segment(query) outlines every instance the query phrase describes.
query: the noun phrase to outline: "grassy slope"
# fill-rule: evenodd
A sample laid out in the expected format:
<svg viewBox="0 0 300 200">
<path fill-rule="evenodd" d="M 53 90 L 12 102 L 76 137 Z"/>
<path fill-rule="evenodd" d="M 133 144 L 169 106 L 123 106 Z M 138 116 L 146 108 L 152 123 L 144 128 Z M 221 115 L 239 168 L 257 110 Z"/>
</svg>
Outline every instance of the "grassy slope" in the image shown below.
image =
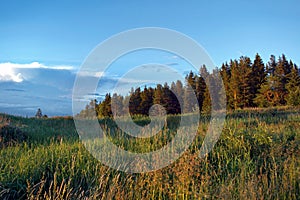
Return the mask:
<svg viewBox="0 0 300 200">
<path fill-rule="evenodd" d="M 241 111 L 229 114 L 220 139 L 211 153 L 204 159 L 199 159 L 197 155 L 207 128 L 207 123 L 200 123 L 199 134 L 187 152 L 173 164 L 163 169 L 151 173 L 135 174 L 128 174 L 110 169 L 91 157 L 80 142 L 71 119 L 49 119 L 41 120 L 20 118 L 11 116 L 13 124 L 29 134 L 29 138 L 27 142 L 0 150 L 0 199 L 10 198 L 33 199 L 39 198 L 54 199 L 82 198 L 86 197 L 97 199 L 162 199 L 171 198 L 175 199 L 208 198 L 239 199 L 297 199 L 300 193 L 300 112 L 291 110 L 269 110 L 265 111 Z M 161 138 L 157 137 L 149 145 L 133 139 L 125 145 L 134 146 L 137 150 L 142 152 L 157 148 L 169 141 L 172 134 L 166 130 Z"/>
</svg>

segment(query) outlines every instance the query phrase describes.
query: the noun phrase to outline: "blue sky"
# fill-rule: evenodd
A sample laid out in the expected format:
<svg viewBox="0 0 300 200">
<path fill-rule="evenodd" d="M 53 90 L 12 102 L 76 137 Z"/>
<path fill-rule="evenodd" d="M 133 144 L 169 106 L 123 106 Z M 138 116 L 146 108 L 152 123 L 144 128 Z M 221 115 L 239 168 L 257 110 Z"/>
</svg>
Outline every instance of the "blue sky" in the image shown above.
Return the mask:
<svg viewBox="0 0 300 200">
<path fill-rule="evenodd" d="M 71 114 L 71 102 L 72 84 L 78 69 L 91 50 L 102 41 L 117 33 L 130 29 L 144 27 L 160 27 L 172 29 L 183 33 L 194 39 L 205 48 L 217 66 L 226 61 L 245 55 L 253 58 L 258 51 L 266 63 L 271 54 L 278 56 L 283 53 L 299 65 L 300 61 L 300 24 L 299 1 L 295 0 L 279 1 L 262 0 L 210 1 L 123 1 L 30 1 L 16 1 L 2 0 L 0 6 L 0 112 L 5 112 L 24 115 L 33 115 L 37 107 L 41 107 L 45 114 L 56 115 L 66 115 Z M 64 83 L 57 81 L 59 77 L 64 77 Z M 162 57 L 162 62 L 166 62 Z M 42 85 L 44 89 L 39 89 Z M 51 98 L 47 95 L 51 94 Z"/>
</svg>

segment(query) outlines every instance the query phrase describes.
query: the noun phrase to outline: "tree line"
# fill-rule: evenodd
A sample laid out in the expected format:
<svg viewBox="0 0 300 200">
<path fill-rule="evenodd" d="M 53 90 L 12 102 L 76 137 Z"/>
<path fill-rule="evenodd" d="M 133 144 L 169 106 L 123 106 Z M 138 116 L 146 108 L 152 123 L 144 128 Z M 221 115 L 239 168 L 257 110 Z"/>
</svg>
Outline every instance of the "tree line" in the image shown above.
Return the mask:
<svg viewBox="0 0 300 200">
<path fill-rule="evenodd" d="M 266 107 L 283 106 L 287 105 L 292 106 L 300 106 L 300 72 L 298 66 L 290 60 L 283 54 L 277 58 L 273 55 L 270 56 L 270 60 L 265 64 L 258 53 L 252 62 L 248 56 L 243 56 L 239 58 L 222 64 L 221 68 L 216 68 L 210 73 L 205 66 L 200 67 L 199 72 L 190 72 L 185 78 L 184 84 L 178 80 L 170 85 L 166 83 L 163 85 L 159 84 L 155 87 L 133 88 L 129 94 L 125 96 L 117 94 L 106 94 L 103 101 L 92 100 L 80 114 L 86 117 L 95 111 L 98 117 L 109 117 L 113 116 L 112 109 L 116 115 L 121 116 L 129 112 L 132 115 L 149 115 L 149 110 L 151 111 L 152 106 L 156 104 L 163 106 L 167 114 L 172 114 L 189 113 L 197 109 L 202 113 L 209 113 L 211 109 L 211 98 L 215 98 L 215 109 L 222 109 L 222 103 L 226 103 L 227 109 L 232 110 L 254 107 Z M 160 112 L 159 107 L 154 108 L 159 109 L 154 112 Z"/>
</svg>

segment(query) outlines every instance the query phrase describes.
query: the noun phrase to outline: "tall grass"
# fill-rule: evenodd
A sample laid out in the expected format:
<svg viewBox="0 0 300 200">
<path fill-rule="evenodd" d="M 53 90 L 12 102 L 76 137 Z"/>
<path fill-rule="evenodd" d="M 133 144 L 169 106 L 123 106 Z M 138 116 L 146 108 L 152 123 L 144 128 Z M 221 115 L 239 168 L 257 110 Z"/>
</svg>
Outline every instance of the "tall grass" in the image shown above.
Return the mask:
<svg viewBox="0 0 300 200">
<path fill-rule="evenodd" d="M 94 159 L 79 141 L 73 122 L 69 119 L 29 119 L 12 117 L 13 123 L 28 134 L 29 140 L 16 146 L 0 149 L 0 199 L 298 199 L 300 194 L 300 115 L 298 110 L 249 110 L 229 113 L 221 136 L 213 150 L 203 159 L 198 159 L 198 153 L 207 129 L 209 116 L 204 116 L 198 128 L 198 134 L 190 148 L 176 161 L 169 166 L 153 172 L 137 174 L 128 174 L 111 169 Z M 150 139 L 140 140 L 131 137 L 123 138 L 124 134 L 118 128 L 109 130 L 110 139 L 117 144 L 133 151 L 142 152 L 148 152 L 159 148 L 172 139 L 175 131 L 169 128 L 164 129 L 156 136 Z M 192 128 L 186 127 L 186 132 Z"/>
</svg>

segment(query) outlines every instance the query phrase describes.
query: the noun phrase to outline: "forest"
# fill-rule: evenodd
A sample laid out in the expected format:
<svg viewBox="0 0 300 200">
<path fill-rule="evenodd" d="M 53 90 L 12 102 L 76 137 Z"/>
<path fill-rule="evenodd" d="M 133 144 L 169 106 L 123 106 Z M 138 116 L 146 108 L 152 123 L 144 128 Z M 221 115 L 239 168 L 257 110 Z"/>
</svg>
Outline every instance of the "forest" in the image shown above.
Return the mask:
<svg viewBox="0 0 300 200">
<path fill-rule="evenodd" d="M 261 107 L 292 106 L 300 106 L 300 72 L 298 67 L 292 60 L 288 60 L 284 54 L 277 58 L 273 55 L 270 56 L 270 60 L 265 63 L 257 53 L 253 61 L 249 57 L 245 56 L 223 63 L 220 68 L 216 67 L 210 74 L 206 66 L 201 66 L 199 72 L 190 71 L 185 78 L 185 84 L 178 80 L 173 82 L 169 86 L 167 82 L 163 85 L 159 84 L 154 88 L 150 87 L 139 88 L 132 88 L 129 94 L 125 96 L 118 94 L 106 94 L 102 101 L 92 100 L 80 114 L 79 116 L 88 117 L 94 113 L 89 111 L 96 111 L 97 117 L 110 117 L 113 115 L 112 110 L 116 110 L 115 115 L 121 116 L 126 113 L 126 105 L 129 105 L 129 111 L 131 115 L 149 115 L 149 110 L 155 103 L 163 106 L 168 114 L 178 114 L 191 112 L 196 108 L 195 104 L 197 103 L 199 109 L 201 113 L 209 113 L 211 110 L 211 97 L 217 102 L 216 109 L 221 109 L 222 102 L 226 102 L 227 110 L 235 110 L 239 109 Z M 192 102 L 190 96 L 195 95 L 198 102 Z M 227 95 L 220 95 L 224 90 Z M 208 83 L 213 90 L 209 91 Z M 194 89 L 191 92 L 189 88 Z"/>
</svg>

